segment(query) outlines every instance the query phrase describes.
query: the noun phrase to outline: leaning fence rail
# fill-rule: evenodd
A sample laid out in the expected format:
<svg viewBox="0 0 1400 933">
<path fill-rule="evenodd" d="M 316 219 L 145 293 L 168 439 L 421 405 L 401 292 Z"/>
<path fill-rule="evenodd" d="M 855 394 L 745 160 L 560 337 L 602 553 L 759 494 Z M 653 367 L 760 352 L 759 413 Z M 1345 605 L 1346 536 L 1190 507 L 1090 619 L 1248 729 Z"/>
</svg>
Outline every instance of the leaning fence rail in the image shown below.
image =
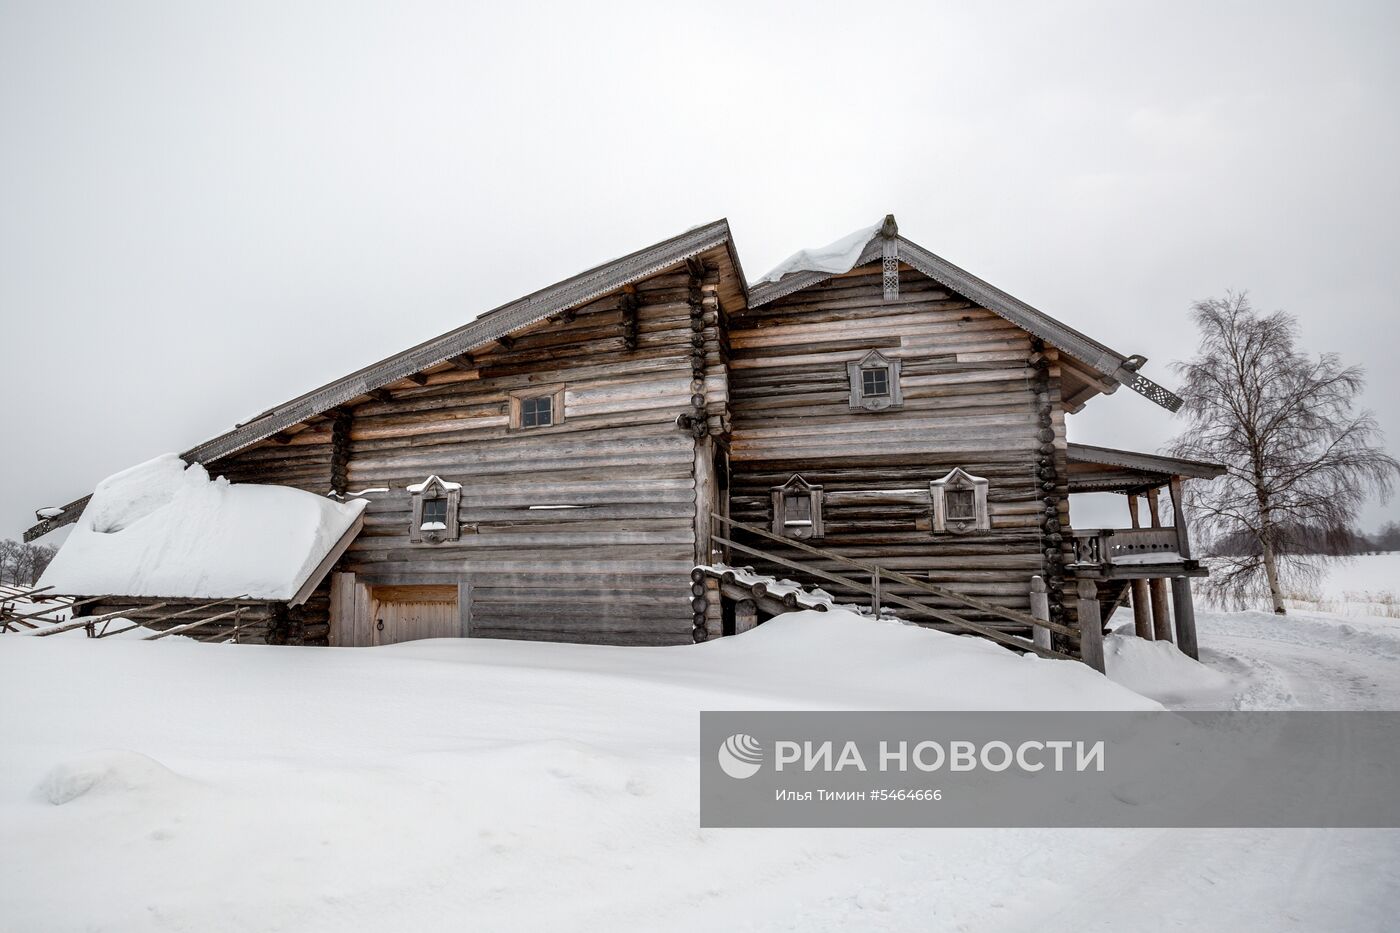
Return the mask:
<svg viewBox="0 0 1400 933">
<path fill-rule="evenodd" d="M 1078 641 L 1079 632 L 1070 627 L 947 589 L 887 568 L 846 557 L 826 549 L 818 548 L 715 513 L 712 517 L 715 523 L 863 572 L 869 577 L 869 583 L 838 573 L 777 555 L 770 551 L 736 541 L 714 529 L 711 540 L 733 550 L 847 587 L 871 597 L 872 610 L 879 616 L 883 604 L 893 604 L 925 614 L 952 626 L 989 639 L 1015 649 L 1048 658 L 1069 659 L 1069 655 L 1040 644 L 969 620 L 955 613 L 889 590 L 887 584 L 893 582 L 940 599 L 953 602 L 1030 628 L 1033 633 L 1040 628 Z"/>
</svg>

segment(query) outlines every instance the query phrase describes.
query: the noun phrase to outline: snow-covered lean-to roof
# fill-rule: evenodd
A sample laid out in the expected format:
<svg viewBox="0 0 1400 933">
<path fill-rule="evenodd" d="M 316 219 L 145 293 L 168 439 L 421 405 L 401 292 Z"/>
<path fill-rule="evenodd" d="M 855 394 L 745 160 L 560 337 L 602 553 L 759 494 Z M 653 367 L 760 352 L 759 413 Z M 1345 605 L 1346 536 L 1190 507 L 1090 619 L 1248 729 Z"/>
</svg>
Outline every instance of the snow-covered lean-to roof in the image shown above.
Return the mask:
<svg viewBox="0 0 1400 933">
<path fill-rule="evenodd" d="M 230 483 L 222 477 L 212 480 L 200 464 L 186 465 L 176 454 L 166 454 L 99 482 L 72 533 L 39 581 L 61 594 L 202 598 L 250 598 L 293 602 L 319 570 L 322 576 L 329 556 L 342 550 L 360 527 L 365 500 L 339 502 L 290 487 Z"/>
</svg>

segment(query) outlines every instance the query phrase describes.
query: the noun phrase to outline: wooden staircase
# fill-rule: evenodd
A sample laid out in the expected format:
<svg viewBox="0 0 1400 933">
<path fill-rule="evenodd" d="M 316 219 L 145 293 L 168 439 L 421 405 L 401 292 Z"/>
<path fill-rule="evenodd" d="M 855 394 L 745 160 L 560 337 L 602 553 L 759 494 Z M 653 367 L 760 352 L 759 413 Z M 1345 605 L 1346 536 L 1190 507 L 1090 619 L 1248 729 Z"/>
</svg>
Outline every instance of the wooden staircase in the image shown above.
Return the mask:
<svg viewBox="0 0 1400 933">
<path fill-rule="evenodd" d="M 919 624 L 961 634 L 977 635 L 1012 649 L 1054 659 L 1075 659 L 1072 647 L 1079 639 L 1078 630 L 1034 615 L 999 606 L 869 562 L 852 559 L 828 549 L 820 548 L 720 515 L 713 515 L 712 544 L 724 549 L 725 553 L 736 552 L 793 572 L 795 581 L 811 586 L 804 578 L 816 578 L 816 585 L 834 584 L 843 592 L 853 592 L 867 596 L 876 616 L 887 607 Z M 998 626 L 1041 634 L 1032 640 Z M 774 545 L 799 553 L 790 556 L 774 553 Z M 1050 647 L 1056 640 L 1045 635 L 1060 636 L 1060 648 Z M 976 613 L 980 620 L 967 619 L 967 609 Z M 734 539 L 740 532 L 748 542 Z"/>
</svg>

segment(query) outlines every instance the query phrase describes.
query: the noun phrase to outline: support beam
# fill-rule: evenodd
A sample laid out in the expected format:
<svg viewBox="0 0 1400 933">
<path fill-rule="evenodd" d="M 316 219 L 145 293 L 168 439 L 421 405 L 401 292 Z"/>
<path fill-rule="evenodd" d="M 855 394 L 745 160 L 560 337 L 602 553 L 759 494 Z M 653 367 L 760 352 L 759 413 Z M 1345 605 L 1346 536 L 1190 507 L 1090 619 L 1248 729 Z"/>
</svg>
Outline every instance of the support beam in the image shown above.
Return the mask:
<svg viewBox="0 0 1400 933">
<path fill-rule="evenodd" d="M 1177 645 L 1182 652 L 1195 660 L 1199 660 L 1199 652 L 1190 577 L 1174 577 L 1171 582 L 1176 624 Z"/>
<path fill-rule="evenodd" d="M 737 602 L 734 607 L 735 633 L 741 634 L 750 630 L 758 625 L 758 605 L 753 599 L 745 599 Z"/>
<path fill-rule="evenodd" d="M 1172 641 L 1172 628 L 1167 599 L 1167 584 L 1165 579 L 1156 578 L 1149 581 L 1150 601 L 1154 635 L 1156 640 Z M 1147 491 L 1151 527 L 1155 529 L 1162 527 L 1160 517 L 1158 489 L 1154 488 Z"/>
<path fill-rule="evenodd" d="M 404 377 L 409 381 L 419 386 L 427 385 L 428 380 L 427 376 L 422 373 L 414 373 Z"/>
<path fill-rule="evenodd" d="M 457 369 L 468 372 L 475 372 L 476 368 L 474 359 L 470 353 L 462 353 L 455 356 L 447 358 L 446 362 Z"/>
<path fill-rule="evenodd" d="M 1093 580 L 1080 579 L 1077 584 L 1077 605 L 1080 634 L 1081 660 L 1101 673 L 1106 671 L 1103 644 L 1102 625 L 1097 586 Z"/>
<path fill-rule="evenodd" d="M 1153 639 L 1154 633 L 1149 604 L 1149 587 L 1146 579 L 1133 579 L 1131 583 L 1131 598 L 1134 617 L 1134 630 L 1137 637 L 1149 640 Z M 1130 512 L 1131 528 L 1140 529 L 1139 497 L 1130 493 L 1127 497 Z"/>
<path fill-rule="evenodd" d="M 636 349 L 638 344 L 638 309 L 640 303 L 635 285 L 624 286 L 624 292 L 620 301 L 620 308 L 622 315 L 621 325 L 624 347 L 630 351 Z"/>
<path fill-rule="evenodd" d="M 368 390 L 365 394 L 377 401 L 385 403 L 392 401 L 393 397 L 391 393 L 386 389 L 379 388 Z"/>
<path fill-rule="evenodd" d="M 496 343 L 506 350 L 512 349 L 515 344 L 515 339 L 509 335 L 503 335 L 495 339 Z"/>
<path fill-rule="evenodd" d="M 1036 618 L 1046 622 L 1050 621 L 1048 593 L 1044 579 L 1039 574 L 1031 577 L 1029 602 L 1031 614 Z M 1032 629 L 1033 643 L 1047 650 L 1052 647 L 1050 630 L 1037 626 Z"/>
<path fill-rule="evenodd" d="M 1189 538 L 1189 530 L 1184 510 L 1183 487 L 1182 476 L 1172 476 L 1169 482 L 1169 488 L 1173 509 L 1173 521 L 1177 536 L 1178 552 L 1184 561 L 1191 558 L 1191 550 Z"/>
</svg>

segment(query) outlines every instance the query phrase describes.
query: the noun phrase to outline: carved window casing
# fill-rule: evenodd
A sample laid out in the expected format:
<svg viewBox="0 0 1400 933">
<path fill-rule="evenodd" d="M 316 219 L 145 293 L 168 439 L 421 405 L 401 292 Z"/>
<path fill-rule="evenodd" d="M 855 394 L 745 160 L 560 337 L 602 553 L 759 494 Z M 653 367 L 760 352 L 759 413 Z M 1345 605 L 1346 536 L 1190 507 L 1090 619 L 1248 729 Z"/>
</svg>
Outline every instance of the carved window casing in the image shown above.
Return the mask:
<svg viewBox="0 0 1400 933">
<path fill-rule="evenodd" d="M 809 484 L 799 475 L 794 475 L 785 485 L 771 489 L 773 519 L 772 530 L 774 534 L 797 539 L 818 539 L 823 537 L 823 487 Z"/>
<path fill-rule="evenodd" d="M 902 361 L 889 359 L 878 351 L 872 350 L 861 359 L 847 363 L 850 392 L 849 404 L 852 409 L 879 411 L 902 408 L 903 402 L 900 380 Z"/>
<path fill-rule="evenodd" d="M 961 468 L 956 468 L 945 476 L 930 483 L 930 493 L 933 511 L 932 529 L 934 533 L 946 533 L 959 534 L 990 530 L 990 525 L 987 496 L 989 484 L 986 479 L 972 475 Z"/>
<path fill-rule="evenodd" d="M 411 543 L 430 544 L 459 540 L 460 532 L 459 509 L 460 484 L 443 481 L 434 474 L 422 482 L 407 487 L 412 500 L 410 538 Z"/>
</svg>

